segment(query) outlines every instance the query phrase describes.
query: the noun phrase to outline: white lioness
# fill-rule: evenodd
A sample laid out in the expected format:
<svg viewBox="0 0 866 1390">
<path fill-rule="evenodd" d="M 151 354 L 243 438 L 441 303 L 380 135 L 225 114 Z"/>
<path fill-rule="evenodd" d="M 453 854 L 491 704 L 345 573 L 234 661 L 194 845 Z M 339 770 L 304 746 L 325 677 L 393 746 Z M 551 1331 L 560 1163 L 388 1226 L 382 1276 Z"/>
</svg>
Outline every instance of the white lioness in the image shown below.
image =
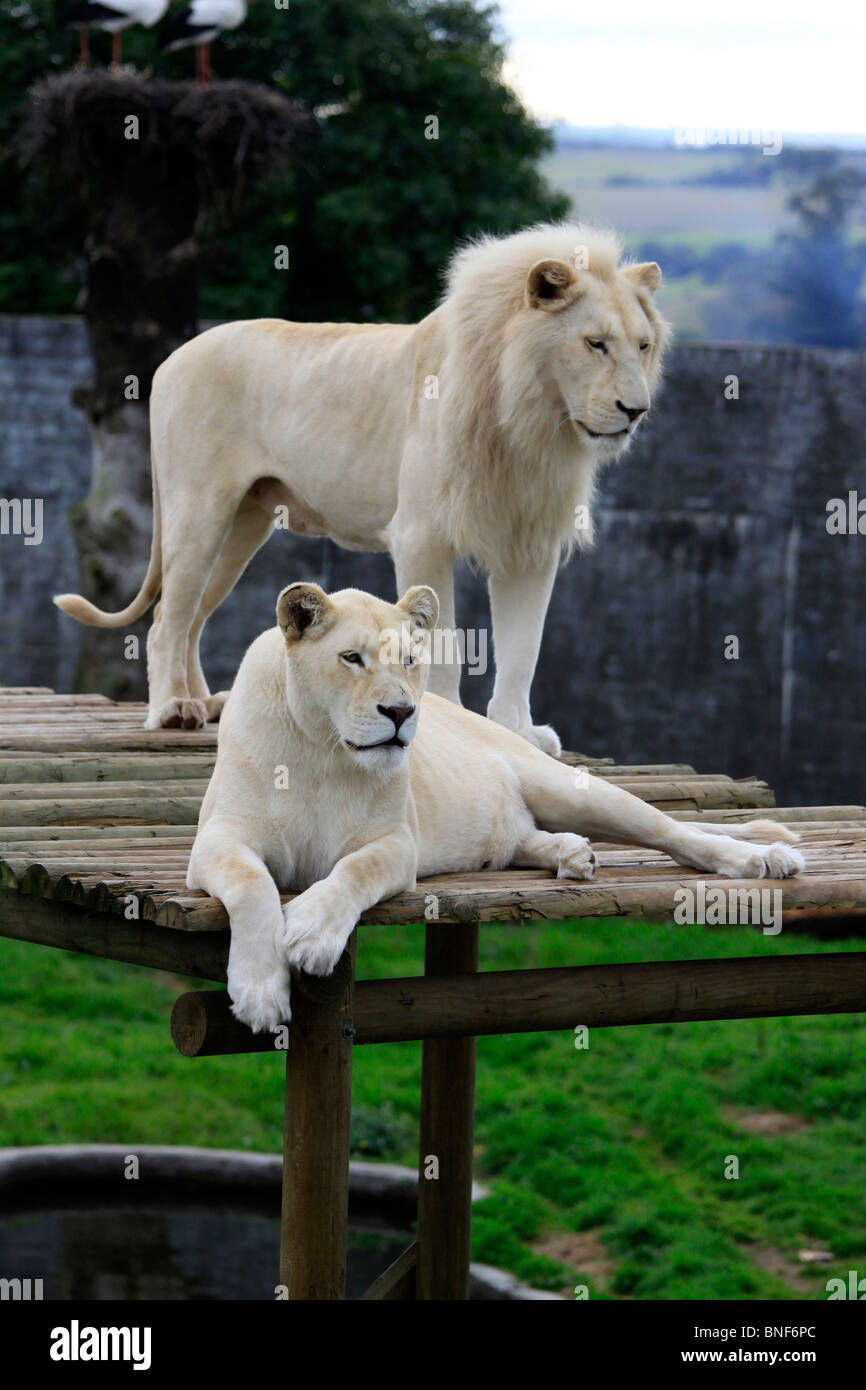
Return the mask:
<svg viewBox="0 0 866 1390">
<path fill-rule="evenodd" d="M 151 404 L 154 534 L 149 568 L 138 595 L 124 611 L 108 615 L 75 594 L 55 599 L 64 612 L 95 626 L 118 627 L 141 617 L 163 589 L 148 640 L 149 710 L 146 727 L 196 726 L 218 717 L 227 692 L 211 696 L 199 662 L 199 638 L 206 618 L 225 598 L 276 523 L 356 549 L 391 551 L 400 592 L 418 582 L 434 586 L 442 598 L 442 629 L 455 639 L 431 674 L 431 689 L 457 702 L 460 670 L 453 601 L 453 567 L 457 557 L 469 557 L 488 574 L 497 671 L 487 715 L 550 753 L 560 752 L 553 730 L 532 725 L 529 697 L 548 602 L 558 564 L 571 547 L 591 542 L 590 504 L 598 466 L 622 453 L 648 408 L 668 333 L 651 300 L 661 277 L 657 264 L 623 264 L 614 238 L 576 224 L 541 226 L 505 238 L 482 240 L 455 255 L 442 304 L 417 325 L 294 324 L 276 320 L 239 322 L 209 330 L 176 351 L 154 376 Z"/>
<path fill-rule="evenodd" d="M 351 588 L 329 596 L 316 584 L 295 583 L 279 594 L 276 627 L 262 634 L 247 650 L 221 719 L 215 770 L 203 802 L 187 883 L 223 900 L 232 925 L 227 984 L 235 1015 L 255 1030 L 271 1029 L 290 1017 L 289 964 L 318 975 L 332 972 L 361 913 L 384 898 L 414 887 L 417 875 L 522 866 L 555 870 L 559 877 L 591 879 L 596 861 L 587 836 L 650 847 L 701 871 L 748 879 L 789 876 L 803 867 L 802 855 L 779 839 L 797 840 L 785 827 L 762 821 L 730 827 L 683 824 L 599 777 L 579 786 L 573 770 L 538 750 L 509 730 L 423 690 L 427 663 L 418 644 L 438 620 L 438 599 L 430 587 L 412 587 L 395 606 Z M 283 909 L 279 890 L 300 893 Z M 755 838 L 776 838 L 771 844 L 742 844 Z"/>
</svg>

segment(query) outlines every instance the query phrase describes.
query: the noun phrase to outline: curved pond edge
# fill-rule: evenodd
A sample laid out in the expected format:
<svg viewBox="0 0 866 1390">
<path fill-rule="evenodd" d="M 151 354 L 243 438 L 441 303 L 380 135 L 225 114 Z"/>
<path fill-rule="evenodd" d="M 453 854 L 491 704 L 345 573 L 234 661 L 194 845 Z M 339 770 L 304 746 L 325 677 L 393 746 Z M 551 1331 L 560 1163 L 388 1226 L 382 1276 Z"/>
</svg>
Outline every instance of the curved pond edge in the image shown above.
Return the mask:
<svg viewBox="0 0 866 1390">
<path fill-rule="evenodd" d="M 282 1181 L 282 1155 L 180 1146 L 93 1144 L 89 1145 L 49 1145 L 0 1149 L 0 1201 L 5 1202 L 19 1194 L 32 1201 L 46 1185 L 70 1185 L 85 1188 L 93 1183 L 105 1194 L 106 1186 L 116 1181 L 118 1194 L 129 1191 L 123 1174 L 126 1160 L 136 1156 L 150 1184 L 204 1197 L 216 1188 L 240 1198 L 279 1197 Z M 418 1171 L 401 1165 L 351 1160 L 349 1176 L 349 1202 L 376 1206 L 383 1214 L 413 1220 L 417 1206 Z M 531 1288 L 506 1270 L 473 1262 L 471 1266 L 471 1296 L 473 1300 L 566 1301 L 562 1295 Z M 473 1201 L 488 1195 L 488 1189 L 474 1182 Z"/>
</svg>

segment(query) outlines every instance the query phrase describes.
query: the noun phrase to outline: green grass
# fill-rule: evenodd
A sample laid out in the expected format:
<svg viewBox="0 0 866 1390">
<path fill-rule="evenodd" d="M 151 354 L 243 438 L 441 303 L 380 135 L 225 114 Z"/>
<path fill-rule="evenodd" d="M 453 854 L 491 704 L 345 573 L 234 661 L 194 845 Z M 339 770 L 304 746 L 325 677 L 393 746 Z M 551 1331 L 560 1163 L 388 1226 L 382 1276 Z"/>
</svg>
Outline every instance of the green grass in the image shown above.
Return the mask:
<svg viewBox="0 0 866 1390">
<path fill-rule="evenodd" d="M 571 1031 L 479 1040 L 476 1174 L 491 1190 L 475 1208 L 473 1257 L 506 1267 L 541 1286 L 563 1289 L 585 1282 L 592 1297 L 668 1298 L 823 1298 L 826 1279 L 854 1268 L 866 1273 L 864 1157 L 866 1018 L 843 1016 L 591 1030 L 588 1050 L 576 1050 Z M 277 1151 L 282 1141 L 282 1061 L 266 1056 L 184 1060 L 172 1048 L 167 1024 L 173 999 L 189 981 L 14 942 L 0 941 L 0 988 L 5 1024 L 0 1041 L 0 1144 L 9 1145 L 74 1142 L 167 1143 Z M 483 928 L 483 969 L 839 950 L 802 937 L 770 939 L 741 928 L 715 931 L 607 921 Z M 356 1153 L 415 1164 L 420 1044 L 357 1048 L 354 1065 L 354 1146 Z M 417 928 L 365 928 L 360 935 L 360 976 L 413 975 L 421 970 L 423 931 Z M 803 1128 L 774 1138 L 748 1133 L 740 1114 L 771 1111 L 800 1119 Z M 834 1260 L 817 1270 L 796 1261 L 802 1246 L 828 1248 Z M 607 1255 L 602 1271 L 579 1267 L 588 1239 Z M 577 1253 L 553 1259 L 537 1249 L 554 1235 Z M 729 1154 L 739 1159 L 738 1181 L 723 1176 Z"/>
</svg>

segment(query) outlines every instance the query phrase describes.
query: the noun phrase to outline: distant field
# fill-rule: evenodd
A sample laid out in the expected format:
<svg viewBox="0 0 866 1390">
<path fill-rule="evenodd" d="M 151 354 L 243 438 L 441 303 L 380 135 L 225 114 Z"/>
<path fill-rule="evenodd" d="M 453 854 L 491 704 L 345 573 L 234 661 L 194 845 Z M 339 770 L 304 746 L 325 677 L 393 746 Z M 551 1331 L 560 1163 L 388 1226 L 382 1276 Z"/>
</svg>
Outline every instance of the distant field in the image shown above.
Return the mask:
<svg viewBox="0 0 866 1390">
<path fill-rule="evenodd" d="M 587 220 L 615 227 L 630 246 L 650 238 L 688 244 L 699 250 L 708 250 L 721 242 L 737 241 L 754 249 L 769 245 L 789 219 L 784 205 L 791 188 L 777 175 L 766 186 L 693 184 L 684 181 L 730 168 L 733 161 L 750 164 L 767 158 L 757 149 L 734 154 L 728 151 L 703 151 L 570 147 L 556 150 L 544 163 L 544 173 L 554 187 L 570 196 L 577 214 Z M 609 186 L 609 179 L 636 178 L 645 182 L 629 186 Z"/>
<path fill-rule="evenodd" d="M 767 256 L 779 235 L 797 225 L 786 204 L 793 192 L 806 186 L 816 172 L 805 151 L 784 148 L 778 156 L 765 156 L 759 148 L 694 150 L 690 149 L 562 144 L 544 161 L 543 170 L 552 186 L 570 197 L 575 214 L 590 222 L 615 229 L 633 255 L 650 242 L 665 275 L 658 302 L 682 342 L 788 341 L 767 328 L 767 311 L 774 303 Z M 866 170 L 866 154 L 846 151 L 843 163 Z M 866 236 L 866 229 L 849 232 L 852 242 Z M 708 261 L 719 248 L 724 248 L 712 264 Z"/>
</svg>

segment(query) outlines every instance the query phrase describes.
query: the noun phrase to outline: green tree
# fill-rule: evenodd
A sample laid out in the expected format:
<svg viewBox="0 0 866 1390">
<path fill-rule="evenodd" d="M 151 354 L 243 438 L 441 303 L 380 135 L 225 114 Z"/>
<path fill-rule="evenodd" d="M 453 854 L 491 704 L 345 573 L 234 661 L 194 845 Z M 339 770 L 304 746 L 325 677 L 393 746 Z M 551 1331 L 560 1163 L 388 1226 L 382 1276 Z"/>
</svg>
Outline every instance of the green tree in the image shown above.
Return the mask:
<svg viewBox="0 0 866 1390">
<path fill-rule="evenodd" d="M 272 314 L 315 319 L 412 319 L 428 311 L 439 292 L 441 271 L 457 239 L 482 231 L 506 232 L 541 218 L 558 218 L 568 211 L 568 200 L 548 189 L 536 166 L 552 142 L 548 133 L 532 121 L 502 78 L 504 48 L 496 26 L 496 10 L 461 0 L 292 0 L 287 10 L 264 2 L 251 7 L 246 24 L 214 45 L 216 77 L 265 81 L 318 110 L 323 130 L 314 159 L 251 196 L 233 219 L 233 230 L 205 229 L 203 312 L 211 318 Z M 49 0 L 0 0 L 0 170 L 6 195 L 0 229 L 0 309 L 33 312 L 73 308 L 76 289 L 74 253 L 45 179 L 25 184 L 12 143 L 29 84 L 76 61 L 77 36 L 57 29 Z M 154 34 L 132 28 L 124 37 L 124 60 L 169 77 L 192 76 L 192 51 L 159 55 Z M 289 272 L 274 271 L 274 247 L 289 247 Z M 107 62 L 109 36 L 93 33 L 94 57 Z"/>
</svg>

